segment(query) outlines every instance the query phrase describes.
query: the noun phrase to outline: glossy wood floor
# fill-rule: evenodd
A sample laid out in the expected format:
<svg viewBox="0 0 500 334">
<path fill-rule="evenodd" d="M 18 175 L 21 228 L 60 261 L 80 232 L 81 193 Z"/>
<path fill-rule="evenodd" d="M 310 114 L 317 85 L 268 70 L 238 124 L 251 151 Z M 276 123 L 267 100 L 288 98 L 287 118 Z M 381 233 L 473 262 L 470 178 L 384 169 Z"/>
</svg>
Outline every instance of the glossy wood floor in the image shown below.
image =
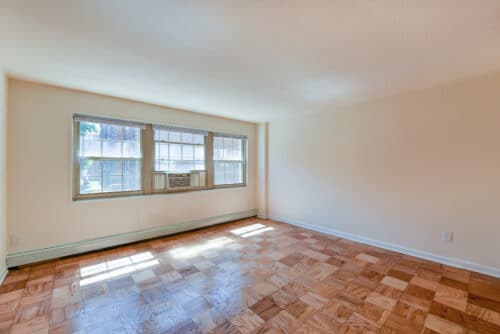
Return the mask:
<svg viewBox="0 0 500 334">
<path fill-rule="evenodd" d="M 119 248 L 59 260 L 11 271 L 0 289 L 0 325 L 3 332 L 18 333 L 245 333 L 500 333 L 500 279 L 445 266 L 279 223 L 264 220 L 250 219 L 175 236 L 152 240 Z"/>
</svg>

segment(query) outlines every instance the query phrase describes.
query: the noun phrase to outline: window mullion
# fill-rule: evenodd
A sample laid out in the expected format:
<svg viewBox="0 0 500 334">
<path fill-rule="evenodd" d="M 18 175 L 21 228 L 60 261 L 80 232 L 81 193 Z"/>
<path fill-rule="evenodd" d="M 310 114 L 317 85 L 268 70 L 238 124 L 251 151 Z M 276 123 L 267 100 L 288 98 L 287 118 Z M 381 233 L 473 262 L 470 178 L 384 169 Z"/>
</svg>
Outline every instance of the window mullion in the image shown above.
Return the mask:
<svg viewBox="0 0 500 334">
<path fill-rule="evenodd" d="M 143 145 L 141 145 L 142 151 L 142 179 L 142 189 L 144 194 L 152 194 L 153 174 L 154 146 L 153 129 L 151 124 L 147 124 L 145 129 L 141 131 Z"/>
<path fill-rule="evenodd" d="M 213 132 L 209 132 L 207 136 L 206 135 L 205 157 L 205 167 L 207 171 L 206 183 L 206 187 L 209 188 L 213 188 L 214 186 L 215 169 L 214 164 L 214 136 Z"/>
</svg>

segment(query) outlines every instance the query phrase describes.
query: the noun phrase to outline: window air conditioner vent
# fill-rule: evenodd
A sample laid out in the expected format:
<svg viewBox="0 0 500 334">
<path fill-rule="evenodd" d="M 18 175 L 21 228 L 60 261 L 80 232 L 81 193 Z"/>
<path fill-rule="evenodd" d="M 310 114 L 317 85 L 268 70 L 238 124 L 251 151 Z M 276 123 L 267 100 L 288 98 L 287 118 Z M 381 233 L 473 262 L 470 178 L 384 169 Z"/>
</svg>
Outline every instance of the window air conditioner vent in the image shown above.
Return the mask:
<svg viewBox="0 0 500 334">
<path fill-rule="evenodd" d="M 186 173 L 178 173 L 156 172 L 154 173 L 153 186 L 153 190 L 157 192 L 167 191 L 172 190 L 181 190 L 200 189 L 206 187 L 206 171 L 202 170 L 193 171 Z"/>
<path fill-rule="evenodd" d="M 177 189 L 175 190 L 183 189 L 187 189 L 191 188 L 191 173 L 168 173 L 167 176 L 167 188 L 170 189 Z"/>
</svg>

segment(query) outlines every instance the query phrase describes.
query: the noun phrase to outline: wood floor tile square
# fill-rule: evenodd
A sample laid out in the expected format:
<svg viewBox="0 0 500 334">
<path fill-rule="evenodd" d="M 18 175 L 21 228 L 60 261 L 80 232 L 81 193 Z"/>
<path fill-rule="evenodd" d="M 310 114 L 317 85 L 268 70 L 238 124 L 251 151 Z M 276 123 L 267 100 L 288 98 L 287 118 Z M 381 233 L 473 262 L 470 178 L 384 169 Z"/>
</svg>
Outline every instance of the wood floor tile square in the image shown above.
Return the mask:
<svg viewBox="0 0 500 334">
<path fill-rule="evenodd" d="M 284 258 L 281 259 L 280 262 L 290 267 L 305 259 L 307 257 L 303 254 L 299 253 L 296 253 L 289 255 Z"/>
<path fill-rule="evenodd" d="M 252 311 L 249 309 L 245 309 L 244 311 L 231 319 L 230 321 L 238 330 L 244 334 L 248 334 L 253 332 L 260 327 L 264 325 L 265 321 Z"/>
<path fill-rule="evenodd" d="M 465 326 L 466 314 L 462 312 L 448 306 L 439 303 L 434 301 L 429 312 L 429 313 L 444 319 L 451 321 L 460 325 Z"/>
<path fill-rule="evenodd" d="M 410 282 L 412 284 L 426 289 L 432 291 L 436 291 L 439 284 L 437 281 L 428 280 L 423 278 L 417 277 L 419 276 L 414 276 Z"/>
<path fill-rule="evenodd" d="M 500 326 L 500 313 L 495 311 L 472 304 L 469 303 L 467 306 L 466 313 L 467 314 L 474 317 L 491 323 L 495 325 Z"/>
<path fill-rule="evenodd" d="M 400 334 L 420 334 L 422 331 L 423 325 L 399 316 L 397 314 L 391 313 L 388 318 L 385 322 L 381 329 L 381 333 L 387 334 L 391 333 Z"/>
<path fill-rule="evenodd" d="M 396 304 L 392 312 L 402 318 L 406 319 L 411 322 L 422 325 L 424 323 L 427 313 L 422 310 L 423 309 L 418 308 L 413 305 L 406 303 L 400 300 Z"/>
<path fill-rule="evenodd" d="M 300 300 L 296 300 L 296 301 L 287 306 L 286 311 L 295 318 L 300 320 L 303 321 L 308 318 L 317 311 L 316 310 L 316 309 L 308 304 Z"/>
<path fill-rule="evenodd" d="M 270 319 L 276 315 L 280 312 L 281 312 L 282 308 L 277 305 L 272 298 L 268 297 L 266 297 L 255 304 L 251 307 L 250 308 L 251 310 L 264 320 L 266 321 Z"/>
<path fill-rule="evenodd" d="M 311 331 L 311 330 L 315 333 L 334 333 L 339 331 L 340 327 L 333 317 L 326 313 L 321 311 L 314 314 L 307 322 L 307 329 Z"/>
<path fill-rule="evenodd" d="M 309 292 L 308 292 L 302 296 L 301 295 L 300 300 L 312 307 L 316 309 L 320 308 L 328 302 L 328 299 L 325 298 L 313 293 Z"/>
<path fill-rule="evenodd" d="M 385 276 L 382 280 L 381 283 L 396 289 L 399 290 L 404 291 L 408 285 L 408 282 L 389 276 Z"/>
<path fill-rule="evenodd" d="M 388 311 L 392 311 L 397 301 L 384 296 L 379 294 L 375 292 L 373 292 L 367 296 L 366 301 L 374 305 L 376 305 Z"/>
<path fill-rule="evenodd" d="M 468 298 L 467 292 L 462 290 L 443 285 L 440 284 L 437 289 L 434 297 L 434 301 L 453 308 L 458 310 L 462 312 L 466 312 L 467 300 L 467 296 Z"/>
<path fill-rule="evenodd" d="M 375 264 L 380 260 L 377 257 L 362 253 L 361 253 L 356 256 L 356 259 L 362 260 L 373 264 Z"/>
<path fill-rule="evenodd" d="M 464 333 L 464 327 L 453 322 L 436 316 L 431 314 L 429 314 L 426 319 L 424 326 L 429 329 L 441 334 L 459 334 Z"/>
<path fill-rule="evenodd" d="M 386 274 L 389 276 L 399 279 L 408 283 L 413 277 L 414 276 L 406 272 L 399 270 L 392 269 Z"/>
<path fill-rule="evenodd" d="M 498 326 L 488 321 L 485 321 L 472 316 L 467 315 L 465 318 L 465 329 L 470 332 L 472 331 L 478 333 L 495 334 L 500 333 L 500 326 Z"/>
<path fill-rule="evenodd" d="M 285 310 L 283 310 L 269 320 L 269 325 L 274 328 L 284 333 L 293 333 L 296 329 L 300 327 L 301 322 Z"/>
<path fill-rule="evenodd" d="M 376 305 L 366 302 L 361 308 L 359 312 L 356 312 L 356 314 L 374 326 L 380 328 L 385 322 L 390 314 L 390 311 L 384 309 Z"/>
</svg>

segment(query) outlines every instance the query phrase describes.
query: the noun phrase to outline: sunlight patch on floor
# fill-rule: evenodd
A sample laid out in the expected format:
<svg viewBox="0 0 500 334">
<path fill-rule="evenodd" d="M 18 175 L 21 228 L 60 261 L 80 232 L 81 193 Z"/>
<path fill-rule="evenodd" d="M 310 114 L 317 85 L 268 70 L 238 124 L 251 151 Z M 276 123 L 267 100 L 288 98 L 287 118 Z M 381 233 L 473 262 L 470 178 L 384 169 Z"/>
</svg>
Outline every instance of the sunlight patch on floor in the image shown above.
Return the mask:
<svg viewBox="0 0 500 334">
<path fill-rule="evenodd" d="M 102 281 L 139 270 L 157 265 L 159 265 L 159 261 L 155 259 L 151 252 L 144 252 L 134 255 L 112 260 L 94 265 L 83 267 L 80 270 L 80 275 L 83 279 L 80 280 L 80 286 L 83 286 Z"/>
<path fill-rule="evenodd" d="M 173 256 L 177 258 L 188 258 L 196 256 L 206 251 L 213 249 L 222 247 L 234 241 L 233 239 L 226 237 L 221 237 L 214 239 L 210 240 L 202 244 L 190 246 L 180 247 L 171 250 L 169 253 Z"/>
</svg>

